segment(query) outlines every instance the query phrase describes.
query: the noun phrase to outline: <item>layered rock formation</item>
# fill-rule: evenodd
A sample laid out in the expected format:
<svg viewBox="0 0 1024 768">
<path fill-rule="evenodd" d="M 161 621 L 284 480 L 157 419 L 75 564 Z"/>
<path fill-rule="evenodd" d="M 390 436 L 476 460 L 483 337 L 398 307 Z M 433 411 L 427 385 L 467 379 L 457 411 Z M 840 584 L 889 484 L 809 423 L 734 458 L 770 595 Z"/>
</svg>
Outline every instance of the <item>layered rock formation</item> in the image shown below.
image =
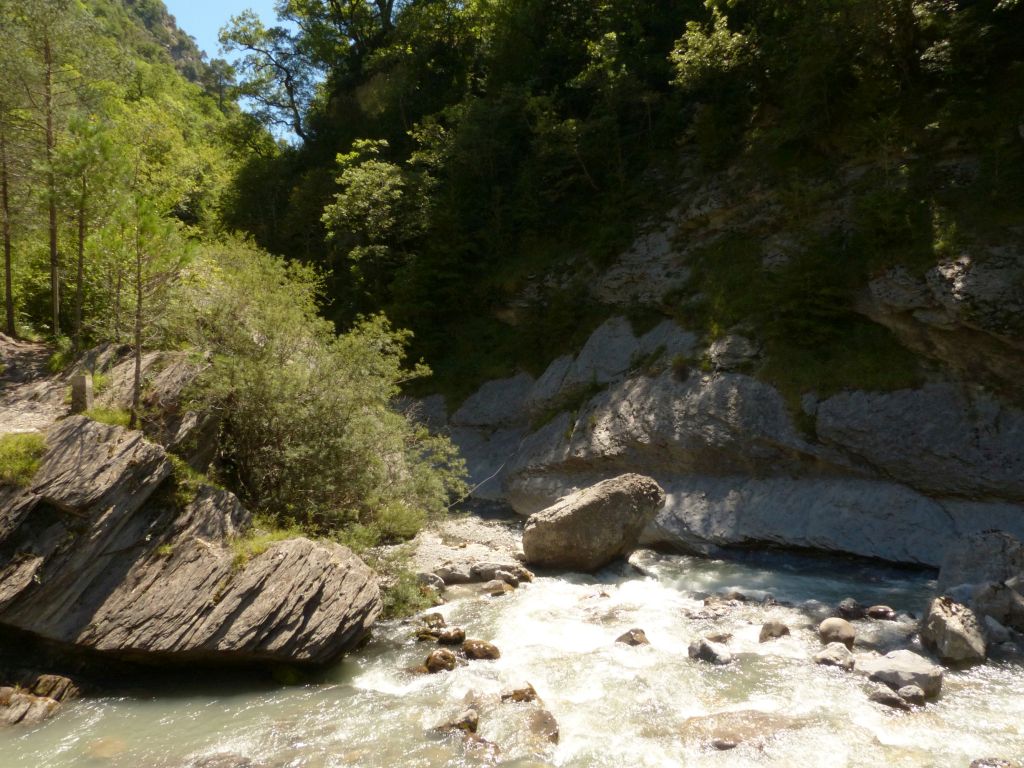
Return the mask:
<svg viewBox="0 0 1024 768">
<path fill-rule="evenodd" d="M 173 468 L 163 448 L 148 441 L 139 433 L 73 416 L 52 426 L 47 433 L 48 449 L 40 469 L 28 489 L 0 488 L 0 626 L 27 632 L 68 651 L 92 651 L 129 661 L 246 663 L 272 661 L 306 664 L 324 664 L 361 641 L 381 609 L 376 579 L 368 567 L 343 546 L 298 539 L 276 543 L 246 559 L 234 555 L 229 542 L 248 526 L 248 514 L 230 493 L 207 486 L 186 498 L 171 478 Z"/>
<path fill-rule="evenodd" d="M 783 546 L 851 554 L 938 567 L 949 544 L 966 535 L 991 528 L 1024 534 L 1024 411 L 980 389 L 946 380 L 892 393 L 845 392 L 823 400 L 806 398 L 800 428 L 780 392 L 748 374 L 723 370 L 698 373 L 675 362 L 694 351 L 696 337 L 667 321 L 639 338 L 620 317 L 599 328 L 578 356 L 556 360 L 538 380 L 525 375 L 487 384 L 450 417 L 451 433 L 466 457 L 480 497 L 508 501 L 521 515 L 533 514 L 572 492 L 628 471 L 653 476 L 666 491 L 667 502 L 642 539 L 704 554 L 728 546 Z"/>
</svg>

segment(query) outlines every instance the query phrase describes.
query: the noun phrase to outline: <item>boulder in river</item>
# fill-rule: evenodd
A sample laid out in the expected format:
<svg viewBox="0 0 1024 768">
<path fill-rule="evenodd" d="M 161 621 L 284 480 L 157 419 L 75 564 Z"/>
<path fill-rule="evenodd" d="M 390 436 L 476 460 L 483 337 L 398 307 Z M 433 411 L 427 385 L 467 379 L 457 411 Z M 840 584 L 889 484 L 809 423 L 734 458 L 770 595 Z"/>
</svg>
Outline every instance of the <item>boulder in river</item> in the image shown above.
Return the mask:
<svg viewBox="0 0 1024 768">
<path fill-rule="evenodd" d="M 1011 628 L 1019 632 L 1024 632 L 1024 595 L 1006 583 L 988 583 L 979 585 L 974 589 L 969 603 L 977 615 L 991 618 L 1005 627 Z"/>
<path fill-rule="evenodd" d="M 909 685 L 915 685 L 924 691 L 926 698 L 934 698 L 939 694 L 943 680 L 943 669 L 924 657 L 909 650 L 897 650 L 882 656 L 860 656 L 856 659 L 855 670 L 868 676 L 870 680 L 885 684 L 895 691 Z"/>
<path fill-rule="evenodd" d="M 848 621 L 853 621 L 863 619 L 866 614 L 865 608 L 854 598 L 847 598 L 838 603 L 837 610 L 839 617 Z"/>
<path fill-rule="evenodd" d="M 981 624 L 971 609 L 956 602 L 950 597 L 943 596 L 933 599 L 921 633 L 922 644 L 937 655 L 944 663 L 961 664 L 979 663 L 985 660 L 987 650 L 985 636 Z"/>
<path fill-rule="evenodd" d="M 454 670 L 457 664 L 457 658 L 453 652 L 444 648 L 438 648 L 430 653 L 426 659 L 425 663 L 425 667 L 428 672 L 432 674 L 438 673 L 444 671 L 450 671 Z"/>
<path fill-rule="evenodd" d="M 448 627 L 437 631 L 437 642 L 441 645 L 460 645 L 466 640 L 466 634 L 463 628 L 457 627 Z"/>
<path fill-rule="evenodd" d="M 705 638 L 701 637 L 696 639 L 691 642 L 688 648 L 688 654 L 690 658 L 706 662 L 717 665 L 725 665 L 729 664 L 733 661 L 733 657 L 731 653 L 724 645 L 712 642 Z"/>
<path fill-rule="evenodd" d="M 494 645 L 485 641 L 473 639 L 468 639 L 461 645 L 461 651 L 468 659 L 475 660 L 494 660 L 500 658 L 501 654 L 499 649 Z"/>
<path fill-rule="evenodd" d="M 339 544 L 297 539 L 278 542 L 240 561 L 228 543 L 249 525 L 249 515 L 230 492 L 203 486 L 187 504 L 164 490 L 173 468 L 163 448 L 146 440 L 141 433 L 75 416 L 52 425 L 47 435 L 48 449 L 30 486 L 18 492 L 0 515 L 0 626 L 28 632 L 64 652 L 100 652 L 114 658 L 161 663 L 253 663 L 326 664 L 364 639 L 382 607 L 375 575 L 356 555 Z"/>
<path fill-rule="evenodd" d="M 507 702 L 520 703 L 538 701 L 539 697 L 534 687 L 530 683 L 526 683 L 520 686 L 507 689 L 500 694 L 500 701 Z"/>
<path fill-rule="evenodd" d="M 848 649 L 852 649 L 856 636 L 856 631 L 852 625 L 848 621 L 836 617 L 828 618 L 821 622 L 818 629 L 819 637 L 823 644 L 827 645 L 834 642 L 838 642 L 844 644 Z"/>
<path fill-rule="evenodd" d="M 552 713 L 546 709 L 543 708 L 533 709 L 528 718 L 528 725 L 531 735 L 537 740 L 553 744 L 558 744 L 560 739 L 560 734 L 558 722 Z"/>
<path fill-rule="evenodd" d="M 759 642 L 764 643 L 770 640 L 779 638 L 790 635 L 790 630 L 788 626 L 782 622 L 777 620 L 772 620 L 765 623 L 762 627 L 759 634 Z"/>
<path fill-rule="evenodd" d="M 479 725 L 479 714 L 474 708 L 467 708 L 461 712 L 451 720 L 437 726 L 433 730 L 438 733 L 449 733 L 455 731 L 466 733 L 476 733 Z"/>
<path fill-rule="evenodd" d="M 23 690 L 10 687 L 0 687 L 0 725 L 37 725 L 55 714 L 61 705 L 56 700 L 43 696 L 37 696 Z"/>
<path fill-rule="evenodd" d="M 615 643 L 620 643 L 632 646 L 650 645 L 650 643 L 643 629 L 633 628 L 617 638 Z"/>
<path fill-rule="evenodd" d="M 913 706 L 923 706 L 925 702 L 926 698 L 924 691 L 919 687 L 915 685 L 908 685 L 899 689 L 897 693 L 904 701 Z"/>
<path fill-rule="evenodd" d="M 909 711 L 911 707 L 910 703 L 907 701 L 894 690 L 886 685 L 878 684 L 869 685 L 868 692 L 868 696 L 869 700 L 889 707 L 903 711 Z"/>
<path fill-rule="evenodd" d="M 565 497 L 552 506 L 533 515 L 528 520 L 523 536 L 523 549 L 528 563 L 543 567 L 592 572 L 634 549 L 642 531 L 664 504 L 666 494 L 653 479 L 635 474 L 627 474 L 603 482 Z"/>
<path fill-rule="evenodd" d="M 820 665 L 839 667 L 848 671 L 853 670 L 855 663 L 854 656 L 844 643 L 838 642 L 833 642 L 828 644 L 825 648 L 814 656 L 814 662 Z"/>
<path fill-rule="evenodd" d="M 896 612 L 890 607 L 885 605 L 875 605 L 868 608 L 865 613 L 867 617 L 874 620 L 895 621 L 897 618 Z"/>
</svg>

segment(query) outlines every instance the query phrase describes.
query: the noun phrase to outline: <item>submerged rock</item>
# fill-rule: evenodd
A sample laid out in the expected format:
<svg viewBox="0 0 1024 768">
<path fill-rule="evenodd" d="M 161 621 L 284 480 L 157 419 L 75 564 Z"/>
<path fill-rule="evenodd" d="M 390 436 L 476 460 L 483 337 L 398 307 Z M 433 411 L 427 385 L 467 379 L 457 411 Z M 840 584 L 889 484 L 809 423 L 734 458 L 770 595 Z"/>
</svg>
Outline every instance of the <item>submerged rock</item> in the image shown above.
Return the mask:
<svg viewBox="0 0 1024 768">
<path fill-rule="evenodd" d="M 665 502 L 665 495 L 659 485 L 650 478 L 630 474 L 605 481 L 564 498 L 553 506 L 529 517 L 523 536 L 523 549 L 528 563 L 550 568 L 561 568 L 588 572 L 596 570 L 635 548 L 641 532 Z"/>
<path fill-rule="evenodd" d="M 833 617 L 826 619 L 819 625 L 818 632 L 820 638 L 823 644 L 827 645 L 831 643 L 838 642 L 844 644 L 848 649 L 852 649 L 856 636 L 856 631 L 852 625 L 847 621 L 843 619 Z"/>
<path fill-rule="evenodd" d="M 691 642 L 688 648 L 688 654 L 690 658 L 706 662 L 717 665 L 726 665 L 732 663 L 733 657 L 729 650 L 723 645 L 718 643 L 713 642 L 705 638 L 698 638 Z"/>
<path fill-rule="evenodd" d="M 466 640 L 466 632 L 461 627 L 450 627 L 438 630 L 437 641 L 440 645 L 460 645 Z"/>
<path fill-rule="evenodd" d="M 759 642 L 764 643 L 770 640 L 779 638 L 790 635 L 790 628 L 781 621 L 773 620 L 765 623 L 762 627 L 759 634 Z"/>
<path fill-rule="evenodd" d="M 617 638 L 615 642 L 633 646 L 649 645 L 650 643 L 644 631 L 638 628 L 633 628 Z"/>
<path fill-rule="evenodd" d="M 824 649 L 814 656 L 814 662 L 820 665 L 831 666 L 835 666 L 849 671 L 853 669 L 855 664 L 855 660 L 853 654 L 845 644 L 840 642 L 832 642 Z"/>
<path fill-rule="evenodd" d="M 852 598 L 846 598 L 837 605 L 837 610 L 839 617 L 848 621 L 853 621 L 863 619 L 866 614 L 866 610 L 859 602 Z"/>
<path fill-rule="evenodd" d="M 955 664 L 966 664 L 983 662 L 986 658 L 987 646 L 983 629 L 973 611 L 948 597 L 939 597 L 932 601 L 921 634 L 922 644 L 937 655 L 943 662 Z"/>
<path fill-rule="evenodd" d="M 867 617 L 874 620 L 895 621 L 897 618 L 897 614 L 891 607 L 884 605 L 876 605 L 868 608 L 865 613 Z"/>
<path fill-rule="evenodd" d="M 877 684 L 869 687 L 868 692 L 868 696 L 869 700 L 889 707 L 903 711 L 909 711 L 911 707 L 910 703 L 901 696 L 895 690 L 885 685 Z"/>
<path fill-rule="evenodd" d="M 558 744 L 560 739 L 560 734 L 558 722 L 552 713 L 546 709 L 542 708 L 532 711 L 529 716 L 528 726 L 531 733 L 535 738 L 553 744 Z"/>
<path fill-rule="evenodd" d="M 915 706 L 923 706 L 927 697 L 924 692 L 919 686 L 913 685 L 908 685 L 899 689 L 897 693 L 901 698 L 909 704 Z"/>
<path fill-rule="evenodd" d="M 500 701 L 505 702 L 521 703 L 538 701 L 539 697 L 532 684 L 526 683 L 525 685 L 518 687 L 507 689 L 500 694 Z"/>
<path fill-rule="evenodd" d="M 485 641 L 472 639 L 468 639 L 461 645 L 461 651 L 468 659 L 475 660 L 494 660 L 500 658 L 501 654 L 499 649 L 494 645 Z"/>
<path fill-rule="evenodd" d="M 870 680 L 883 683 L 895 691 L 913 684 L 924 691 L 926 697 L 933 698 L 939 694 L 943 680 L 943 669 L 924 657 L 909 650 L 897 650 L 882 656 L 863 656 L 856 659 L 855 670 L 868 676 Z"/>
<path fill-rule="evenodd" d="M 453 652 L 444 648 L 438 648 L 430 653 L 426 659 L 424 665 L 426 669 L 429 673 L 434 674 L 444 671 L 453 671 L 457 665 L 457 658 Z"/>
<path fill-rule="evenodd" d="M 432 730 L 438 733 L 448 733 L 454 731 L 458 731 L 466 733 L 476 733 L 479 725 L 479 714 L 474 708 L 467 708 L 457 715 L 456 717 L 449 721 L 434 727 Z"/>
<path fill-rule="evenodd" d="M 163 448 L 146 441 L 141 433 L 98 423 L 79 416 L 56 423 L 47 436 L 48 450 L 32 483 L 0 515 L 0 625 L 28 632 L 67 651 L 97 651 L 130 661 L 245 663 L 273 661 L 324 665 L 363 640 L 382 607 L 375 576 L 351 551 L 341 545 L 298 539 L 278 542 L 240 562 L 227 543 L 248 525 L 248 514 L 231 493 L 205 486 L 185 505 L 162 487 L 172 470 Z"/>
<path fill-rule="evenodd" d="M 689 718 L 682 724 L 681 733 L 682 738 L 687 741 L 695 740 L 721 750 L 731 749 L 745 743 L 761 745 L 774 738 L 781 732 L 798 729 L 807 725 L 810 721 L 806 718 L 753 710 L 745 710 L 711 714 Z"/>
</svg>

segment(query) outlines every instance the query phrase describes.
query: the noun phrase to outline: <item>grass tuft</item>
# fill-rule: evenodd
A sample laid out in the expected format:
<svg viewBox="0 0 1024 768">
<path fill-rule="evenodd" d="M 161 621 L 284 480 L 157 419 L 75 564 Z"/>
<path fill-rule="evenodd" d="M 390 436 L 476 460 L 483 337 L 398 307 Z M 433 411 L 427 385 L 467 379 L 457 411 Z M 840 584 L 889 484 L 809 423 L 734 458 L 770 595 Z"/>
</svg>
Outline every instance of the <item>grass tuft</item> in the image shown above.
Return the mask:
<svg viewBox="0 0 1024 768">
<path fill-rule="evenodd" d="M 8 434 L 0 437 L 0 485 L 24 487 L 30 484 L 41 463 L 41 459 L 46 449 L 45 440 L 40 433 L 24 433 L 22 434 Z"/>
</svg>

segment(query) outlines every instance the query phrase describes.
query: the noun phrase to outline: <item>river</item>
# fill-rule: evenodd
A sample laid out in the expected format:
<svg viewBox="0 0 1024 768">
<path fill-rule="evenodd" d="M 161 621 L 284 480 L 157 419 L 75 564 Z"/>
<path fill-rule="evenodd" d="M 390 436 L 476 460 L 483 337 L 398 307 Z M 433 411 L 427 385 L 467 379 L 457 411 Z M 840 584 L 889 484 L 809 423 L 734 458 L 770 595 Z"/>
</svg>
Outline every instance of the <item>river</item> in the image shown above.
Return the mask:
<svg viewBox="0 0 1024 768">
<path fill-rule="evenodd" d="M 382 624 L 371 645 L 347 658 L 318 683 L 285 687 L 217 684 L 214 691 L 190 688 L 155 695 L 85 699 L 69 704 L 54 719 L 32 730 L 13 728 L 0 731 L 0 766 L 21 768 L 178 768 L 221 752 L 245 755 L 256 765 L 296 768 L 421 766 L 425 768 L 486 765 L 591 767 L 616 766 L 781 766 L 965 768 L 978 757 L 1024 758 L 1024 667 L 1004 661 L 948 674 L 939 700 L 907 714 L 868 701 L 860 675 L 813 664 L 810 657 L 818 650 L 816 601 L 832 605 L 847 596 L 920 614 L 934 585 L 924 574 L 839 561 L 763 555 L 727 561 L 668 556 L 652 557 L 645 576 L 623 566 L 594 576 L 543 577 L 502 598 L 480 598 L 466 591 L 438 609 L 449 622 L 502 649 L 499 661 L 476 661 L 445 674 L 419 675 L 407 670 L 423 661 L 430 647 L 414 640 L 409 623 Z M 530 731 L 529 719 L 542 705 L 498 701 L 501 690 L 530 681 L 560 726 L 557 745 Z M 498 758 L 488 748 L 468 749 L 458 735 L 440 736 L 430 730 L 455 715 L 472 700 L 480 713 L 479 736 L 499 747 Z M 733 665 L 715 667 L 687 658 L 690 639 L 708 631 L 732 632 Z M 859 642 L 880 648 L 908 647 L 912 622 L 858 622 Z M 713 612 L 704 609 L 697 593 L 713 593 L 734 588 L 755 599 Z M 759 627 L 768 618 L 784 620 L 793 634 L 761 645 Z M 749 735 L 735 749 L 719 751 L 708 740 L 723 729 Z M 644 629 L 652 644 L 633 648 L 613 641 L 632 626 Z M 760 604 L 766 592 L 790 606 Z"/>
</svg>

